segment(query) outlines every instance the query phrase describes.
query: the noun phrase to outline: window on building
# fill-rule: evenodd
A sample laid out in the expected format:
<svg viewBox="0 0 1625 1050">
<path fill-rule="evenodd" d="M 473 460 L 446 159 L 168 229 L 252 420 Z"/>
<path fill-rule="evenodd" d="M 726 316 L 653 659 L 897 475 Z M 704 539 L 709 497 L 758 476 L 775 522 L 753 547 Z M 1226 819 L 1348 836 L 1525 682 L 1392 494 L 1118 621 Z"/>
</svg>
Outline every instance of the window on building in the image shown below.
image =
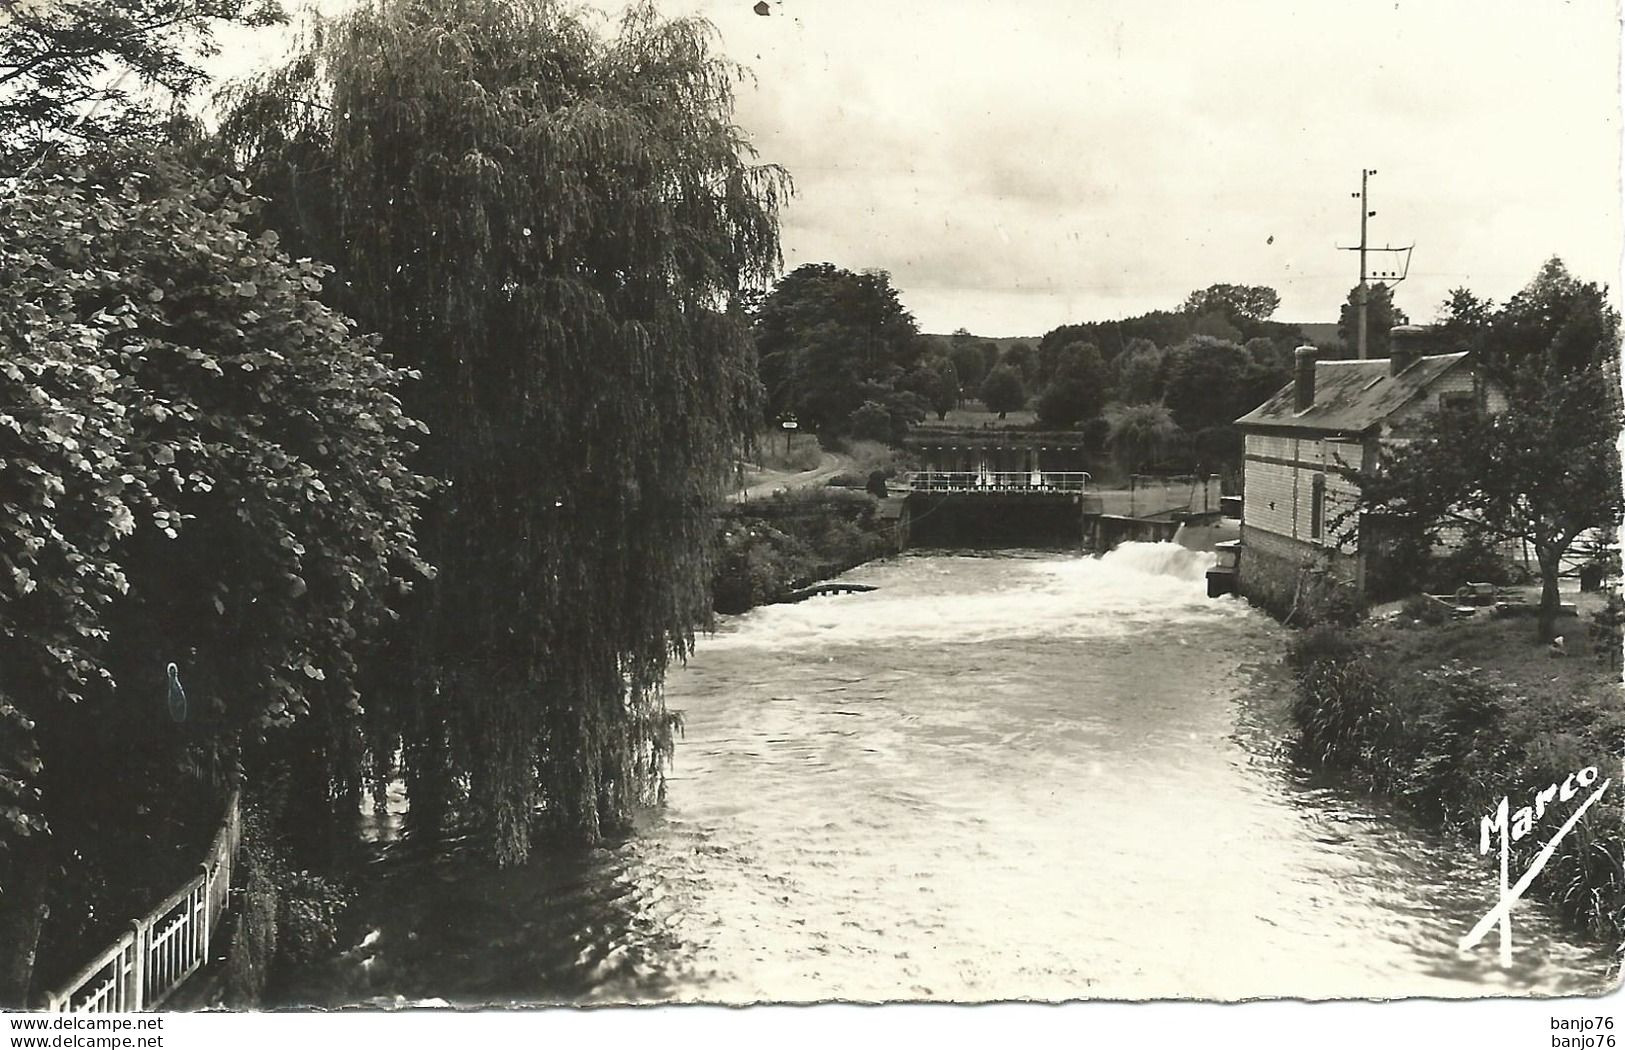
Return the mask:
<svg viewBox="0 0 1625 1050">
<path fill-rule="evenodd" d="M 1310 527 L 1310 539 L 1318 540 L 1322 538 L 1324 521 L 1325 483 L 1325 475 L 1318 474 L 1313 477 L 1310 510 L 1311 514 Z"/>
<path fill-rule="evenodd" d="M 1469 392 L 1453 392 L 1440 395 L 1440 406 L 1441 414 L 1448 417 L 1453 416 L 1472 416 L 1476 410 L 1476 402 L 1473 394 Z"/>
</svg>

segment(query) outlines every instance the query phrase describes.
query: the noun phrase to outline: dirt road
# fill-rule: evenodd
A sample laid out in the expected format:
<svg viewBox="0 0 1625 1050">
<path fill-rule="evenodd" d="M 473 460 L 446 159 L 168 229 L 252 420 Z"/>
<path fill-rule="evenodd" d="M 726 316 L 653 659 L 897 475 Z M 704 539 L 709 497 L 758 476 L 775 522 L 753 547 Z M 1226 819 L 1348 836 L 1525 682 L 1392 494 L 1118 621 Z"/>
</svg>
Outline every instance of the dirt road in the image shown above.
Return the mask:
<svg viewBox="0 0 1625 1050">
<path fill-rule="evenodd" d="M 734 500 L 741 502 L 751 499 L 763 498 L 781 490 L 818 486 L 825 484 L 829 479 L 849 468 L 852 463 L 851 457 L 838 453 L 823 451 L 818 466 L 806 471 L 798 472 L 770 471 L 760 475 L 754 483 L 734 495 Z"/>
</svg>

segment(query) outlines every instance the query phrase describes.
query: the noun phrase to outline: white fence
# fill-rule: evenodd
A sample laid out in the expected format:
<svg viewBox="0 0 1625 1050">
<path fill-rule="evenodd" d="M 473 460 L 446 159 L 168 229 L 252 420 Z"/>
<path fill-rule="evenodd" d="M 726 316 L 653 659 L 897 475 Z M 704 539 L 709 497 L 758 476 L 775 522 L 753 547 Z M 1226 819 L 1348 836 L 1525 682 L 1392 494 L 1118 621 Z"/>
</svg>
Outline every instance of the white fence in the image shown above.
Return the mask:
<svg viewBox="0 0 1625 1050">
<path fill-rule="evenodd" d="M 1041 471 L 1037 470 L 1005 471 L 982 470 L 972 471 L 951 471 L 927 469 L 912 472 L 907 479 L 912 491 L 934 491 L 957 492 L 978 491 L 1001 492 L 1024 492 L 1083 491 L 1090 479 L 1089 473 L 1081 471 Z"/>
<path fill-rule="evenodd" d="M 239 795 L 233 791 L 222 823 L 196 876 L 141 919 L 133 920 L 131 929 L 57 990 L 47 994 L 46 1010 L 50 1012 L 134 1012 L 159 1008 L 178 987 L 209 960 L 211 946 L 227 903 L 241 830 Z"/>
</svg>

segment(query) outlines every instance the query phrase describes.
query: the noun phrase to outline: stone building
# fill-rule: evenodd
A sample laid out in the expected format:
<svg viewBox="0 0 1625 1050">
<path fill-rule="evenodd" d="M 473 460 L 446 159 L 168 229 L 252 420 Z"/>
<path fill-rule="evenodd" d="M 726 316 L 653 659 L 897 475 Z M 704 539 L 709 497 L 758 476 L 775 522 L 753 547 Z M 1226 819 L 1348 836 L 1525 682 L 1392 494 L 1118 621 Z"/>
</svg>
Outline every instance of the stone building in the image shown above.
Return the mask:
<svg viewBox="0 0 1625 1050">
<path fill-rule="evenodd" d="M 1425 354 L 1428 330 L 1417 325 L 1393 328 L 1390 359 L 1320 361 L 1315 347 L 1298 348 L 1293 381 L 1252 412 L 1235 421 L 1244 433 L 1243 500 L 1238 588 L 1243 595 L 1274 611 L 1287 612 L 1310 592 L 1346 588 L 1363 600 L 1374 575 L 1380 571 L 1383 543 L 1380 526 L 1355 512 L 1359 490 L 1345 472 L 1373 468 L 1383 447 L 1405 442 L 1426 417 L 1442 411 L 1498 412 L 1506 405 L 1502 391 L 1479 375 L 1467 353 Z"/>
</svg>

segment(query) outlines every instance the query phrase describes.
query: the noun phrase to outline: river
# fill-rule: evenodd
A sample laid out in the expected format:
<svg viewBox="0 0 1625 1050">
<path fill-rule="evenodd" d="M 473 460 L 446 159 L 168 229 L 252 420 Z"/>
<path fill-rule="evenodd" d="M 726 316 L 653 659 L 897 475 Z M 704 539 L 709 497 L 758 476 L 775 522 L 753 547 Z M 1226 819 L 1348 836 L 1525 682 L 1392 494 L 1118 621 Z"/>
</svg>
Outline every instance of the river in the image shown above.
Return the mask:
<svg viewBox="0 0 1625 1050">
<path fill-rule="evenodd" d="M 686 716 L 665 807 L 645 815 L 635 836 L 591 851 L 553 852 L 522 869 L 499 872 L 466 860 L 379 859 L 353 915 L 355 948 L 295 976 L 284 998 L 319 1005 L 442 998 L 456 1003 L 819 1000 L 1478 996 L 1593 992 L 1605 987 L 1608 952 L 1561 927 L 1538 903 L 1517 906 L 1513 968 L 1497 965 L 1494 936 L 1466 956 L 1454 944 L 1494 902 L 1494 878 L 1467 846 L 1425 834 L 1363 799 L 1296 775 L 1282 756 L 1284 630 L 1237 599 L 1207 600 L 1201 575 L 1210 557 L 1168 544 L 1129 544 L 1099 559 L 1044 553 L 909 554 L 849 573 L 877 591 L 760 609 L 728 620 L 668 682 L 668 703 Z"/>
</svg>

